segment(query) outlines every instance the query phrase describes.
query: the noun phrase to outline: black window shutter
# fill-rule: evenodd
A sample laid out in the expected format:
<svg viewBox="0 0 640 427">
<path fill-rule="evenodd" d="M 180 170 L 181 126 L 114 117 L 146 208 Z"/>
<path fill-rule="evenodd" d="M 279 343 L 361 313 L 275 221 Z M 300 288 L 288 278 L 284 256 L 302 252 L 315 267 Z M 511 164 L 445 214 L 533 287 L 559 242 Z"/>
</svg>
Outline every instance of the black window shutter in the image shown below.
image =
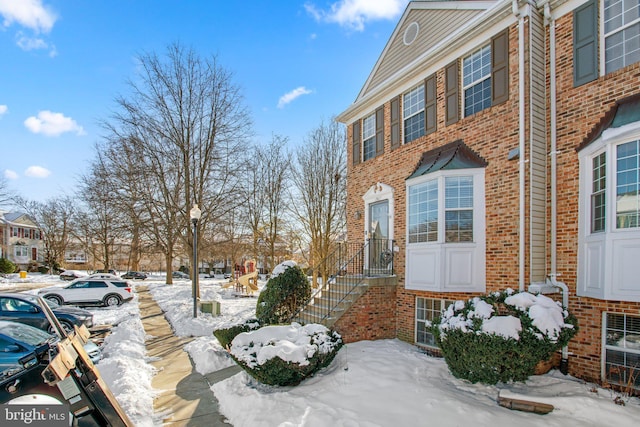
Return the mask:
<svg viewBox="0 0 640 427">
<path fill-rule="evenodd" d="M 391 151 L 399 147 L 401 142 L 400 135 L 400 96 L 399 96 L 391 100 L 390 122 L 391 132 Z"/>
<path fill-rule="evenodd" d="M 384 106 L 382 106 L 376 110 L 376 156 L 383 154 L 384 150 Z"/>
<path fill-rule="evenodd" d="M 507 101 L 509 97 L 509 35 L 507 29 L 493 38 L 491 42 L 492 54 L 492 59 L 491 82 L 492 86 L 491 93 L 491 101 L 493 106 Z"/>
<path fill-rule="evenodd" d="M 360 133 L 360 120 L 354 122 L 352 126 L 352 144 L 353 164 L 355 165 L 360 163 L 361 157 L 360 142 L 361 138 Z"/>
<path fill-rule="evenodd" d="M 573 56 L 574 86 L 578 86 L 597 79 L 598 75 L 598 4 L 596 0 L 592 0 L 576 9 L 573 14 Z"/>
<path fill-rule="evenodd" d="M 437 75 L 433 74 L 425 80 L 424 94 L 425 98 L 425 134 L 429 134 L 435 132 L 437 128 L 436 97 L 436 76 Z"/>
<path fill-rule="evenodd" d="M 445 123 L 448 125 L 455 123 L 459 120 L 459 86 L 458 65 L 458 61 L 454 61 L 445 68 L 445 98 L 446 102 L 445 115 Z"/>
</svg>

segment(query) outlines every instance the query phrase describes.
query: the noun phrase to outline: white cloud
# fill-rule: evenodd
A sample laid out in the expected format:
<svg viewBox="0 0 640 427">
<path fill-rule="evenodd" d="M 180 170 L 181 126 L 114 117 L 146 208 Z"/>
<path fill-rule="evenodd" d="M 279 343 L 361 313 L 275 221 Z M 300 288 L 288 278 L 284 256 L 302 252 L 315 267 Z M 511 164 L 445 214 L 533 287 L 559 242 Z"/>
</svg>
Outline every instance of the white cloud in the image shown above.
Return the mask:
<svg viewBox="0 0 640 427">
<path fill-rule="evenodd" d="M 4 18 L 3 27 L 10 27 L 14 22 L 21 26 L 26 27 L 37 33 L 43 32 L 46 33 L 51 30 L 57 18 L 56 14 L 47 6 L 43 5 L 42 0 L 0 0 L 0 15 Z"/>
<path fill-rule="evenodd" d="M 27 128 L 32 132 L 38 134 L 43 134 L 47 136 L 57 136 L 67 132 L 74 132 L 78 135 L 84 135 L 86 134 L 83 128 L 77 124 L 77 122 L 71 118 L 65 116 L 61 113 L 56 113 L 46 110 L 39 112 L 37 117 L 32 116 L 26 119 L 24 123 Z"/>
<path fill-rule="evenodd" d="M 10 180 L 14 180 L 18 179 L 18 175 L 15 171 L 7 169 L 7 170 L 4 171 L 4 177 Z"/>
<path fill-rule="evenodd" d="M 30 166 L 24 171 L 25 176 L 37 178 L 44 178 L 48 177 L 51 173 L 49 170 L 40 166 Z"/>
<path fill-rule="evenodd" d="M 277 108 L 281 109 L 288 104 L 297 98 L 304 95 L 311 94 L 313 91 L 306 89 L 303 85 L 293 90 L 280 97 Z"/>
<path fill-rule="evenodd" d="M 307 2 L 304 6 L 306 10 L 312 17 L 318 21 L 337 23 L 342 26 L 358 31 L 363 31 L 366 22 L 377 20 L 389 20 L 394 19 L 401 14 L 409 0 L 341 0 L 331 4 L 329 11 L 319 10 L 312 2 Z"/>
<path fill-rule="evenodd" d="M 0 117 L 5 114 L 8 110 L 8 106 L 6 105 L 1 105 L 0 103 Z"/>
</svg>

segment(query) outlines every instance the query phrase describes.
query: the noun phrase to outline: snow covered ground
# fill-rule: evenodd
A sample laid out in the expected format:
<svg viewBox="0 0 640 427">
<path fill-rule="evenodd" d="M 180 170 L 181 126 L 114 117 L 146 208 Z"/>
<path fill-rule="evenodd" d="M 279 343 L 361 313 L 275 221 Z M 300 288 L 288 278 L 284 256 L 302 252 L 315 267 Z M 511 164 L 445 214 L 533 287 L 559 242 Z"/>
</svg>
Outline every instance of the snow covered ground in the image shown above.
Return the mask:
<svg viewBox="0 0 640 427">
<path fill-rule="evenodd" d="M 640 423 L 640 398 L 624 398 L 625 406 L 614 404 L 617 393 L 553 371 L 546 375 L 533 377 L 524 384 L 489 386 L 459 380 L 451 376 L 443 360 L 427 356 L 416 347 L 397 340 L 381 340 L 355 343 L 344 346 L 329 367 L 295 387 L 275 387 L 259 384 L 243 371 L 214 385 L 212 389 L 220 403 L 220 410 L 234 427 L 291 426 L 397 427 L 427 425 L 456 426 L 594 426 L 613 425 L 617 427 L 636 426 Z M 161 425 L 160 416 L 153 411 L 154 390 L 150 387 L 154 372 L 144 348 L 145 337 L 136 299 L 118 308 L 93 308 L 95 322 L 115 325 L 103 346 L 104 358 L 98 365 L 100 372 L 135 425 L 144 427 Z M 206 374 L 234 364 L 212 334 L 213 330 L 239 323 L 254 316 L 256 298 L 235 298 L 231 289 L 221 289 L 221 280 L 201 279 L 201 299 L 220 301 L 222 309 L 221 316 L 201 315 L 195 320 L 192 316 L 191 281 L 185 280 L 167 286 L 162 275 L 152 275 L 148 280 L 134 283 L 148 286 L 178 335 L 198 337 L 185 347 L 200 373 Z M 543 415 L 508 410 L 497 404 L 498 394 L 515 398 L 532 399 L 555 406 L 553 412 Z M 30 275 L 26 280 L 13 276 L 0 280 L 0 290 L 8 291 L 25 281 L 61 286 L 66 285 L 55 276 Z"/>
</svg>

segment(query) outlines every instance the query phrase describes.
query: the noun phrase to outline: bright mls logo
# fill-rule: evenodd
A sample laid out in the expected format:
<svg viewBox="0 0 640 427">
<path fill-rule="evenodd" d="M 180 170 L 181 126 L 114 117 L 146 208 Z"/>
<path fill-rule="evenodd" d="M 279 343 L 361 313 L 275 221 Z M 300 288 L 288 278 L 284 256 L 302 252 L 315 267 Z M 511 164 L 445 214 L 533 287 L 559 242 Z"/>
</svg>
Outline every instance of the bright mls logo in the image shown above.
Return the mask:
<svg viewBox="0 0 640 427">
<path fill-rule="evenodd" d="M 69 405 L 16 405 L 2 404 L 0 407 L 0 424 L 4 427 L 23 426 L 44 427 L 65 427 L 71 425 L 70 420 Z"/>
</svg>

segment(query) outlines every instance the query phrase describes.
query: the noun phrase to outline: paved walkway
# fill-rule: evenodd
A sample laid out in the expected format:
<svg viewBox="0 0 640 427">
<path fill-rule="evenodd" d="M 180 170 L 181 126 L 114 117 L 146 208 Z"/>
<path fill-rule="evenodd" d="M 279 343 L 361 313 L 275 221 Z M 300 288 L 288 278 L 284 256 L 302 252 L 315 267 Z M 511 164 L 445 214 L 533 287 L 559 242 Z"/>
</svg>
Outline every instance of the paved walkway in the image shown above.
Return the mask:
<svg viewBox="0 0 640 427">
<path fill-rule="evenodd" d="M 195 427 L 206 426 L 231 426 L 218 411 L 218 403 L 210 388 L 211 384 L 225 379 L 240 371 L 240 367 L 234 366 L 204 376 L 197 372 L 188 354 L 182 348 L 193 338 L 182 338 L 174 336 L 173 332 L 161 309 L 153 299 L 145 286 L 137 286 L 137 290 L 142 321 L 146 334 L 151 337 L 145 343 L 148 356 L 157 360 L 150 363 L 159 370 L 152 380 L 152 387 L 160 392 L 154 401 L 154 412 L 163 416 L 163 425 L 172 427 L 185 426 Z"/>
</svg>

